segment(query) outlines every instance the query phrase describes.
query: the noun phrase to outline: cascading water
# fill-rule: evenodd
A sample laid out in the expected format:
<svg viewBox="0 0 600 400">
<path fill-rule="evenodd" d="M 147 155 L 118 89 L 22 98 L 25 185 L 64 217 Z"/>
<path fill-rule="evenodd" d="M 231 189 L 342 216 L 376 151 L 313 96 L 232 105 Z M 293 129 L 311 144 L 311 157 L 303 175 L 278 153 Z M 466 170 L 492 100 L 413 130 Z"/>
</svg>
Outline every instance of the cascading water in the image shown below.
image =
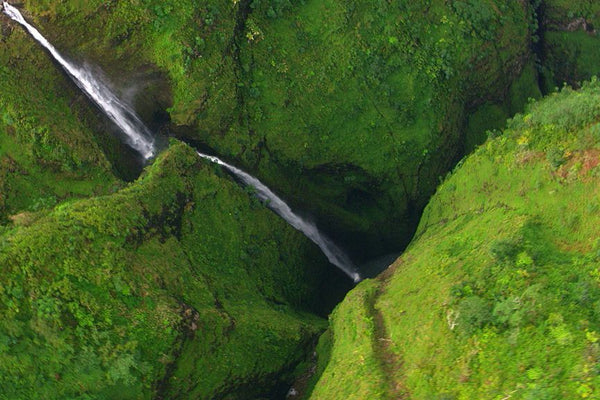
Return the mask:
<svg viewBox="0 0 600 400">
<path fill-rule="evenodd" d="M 101 108 L 110 119 L 125 133 L 127 143 L 147 160 L 155 155 L 155 148 L 152 134 L 136 114 L 133 109 L 118 99 L 106 85 L 94 77 L 91 72 L 84 68 L 78 67 L 66 60 L 48 41 L 39 31 L 28 23 L 17 9 L 4 1 L 3 5 L 5 14 L 26 28 L 36 41 L 46 48 L 55 59 L 64 69 L 82 91 Z"/>
<path fill-rule="evenodd" d="M 9 17 L 25 27 L 36 40 L 49 51 L 73 79 L 78 86 L 93 100 L 126 135 L 128 144 L 139 152 L 147 159 L 155 155 L 154 141 L 149 130 L 132 109 L 122 102 L 111 92 L 107 86 L 93 77 L 90 71 L 75 66 L 64 59 L 52 45 L 34 27 L 27 23 L 19 11 L 7 2 L 3 2 L 4 11 Z M 287 204 L 260 181 L 243 171 L 222 161 L 216 157 L 197 152 L 200 157 L 222 166 L 231 172 L 246 185 L 254 187 L 258 198 L 266 202 L 268 207 L 290 224 L 319 246 L 330 262 L 339 268 L 357 283 L 362 278 L 347 255 L 328 238 L 319 231 L 315 224 L 302 218 L 293 212 Z"/>
<path fill-rule="evenodd" d="M 258 198 L 266 203 L 269 208 L 302 233 L 319 247 L 331 263 L 339 268 L 356 282 L 360 282 L 361 278 L 355 267 L 347 255 L 328 238 L 318 230 L 315 224 L 302 218 L 293 212 L 289 206 L 266 186 L 256 178 L 216 157 L 197 152 L 199 156 L 224 167 L 242 181 L 244 185 L 253 187 Z"/>
</svg>

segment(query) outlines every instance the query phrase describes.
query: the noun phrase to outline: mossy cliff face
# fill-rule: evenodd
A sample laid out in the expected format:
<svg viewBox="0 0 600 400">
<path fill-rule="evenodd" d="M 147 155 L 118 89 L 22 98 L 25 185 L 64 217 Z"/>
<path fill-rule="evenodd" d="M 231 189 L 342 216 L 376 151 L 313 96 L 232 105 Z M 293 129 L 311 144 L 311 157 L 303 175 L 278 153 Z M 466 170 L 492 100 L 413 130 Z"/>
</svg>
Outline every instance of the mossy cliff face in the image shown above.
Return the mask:
<svg viewBox="0 0 600 400">
<path fill-rule="evenodd" d="M 212 146 L 241 159 L 292 199 L 312 199 L 306 206 L 337 236 L 363 250 L 362 257 L 400 247 L 408 238 L 423 206 L 443 175 L 462 153 L 464 116 L 467 106 L 501 94 L 519 72 L 528 56 L 528 9 L 516 1 L 494 1 L 448 4 L 442 1 L 424 2 L 363 2 L 309 1 L 293 7 L 287 2 L 253 1 L 245 25 L 245 35 L 240 41 L 239 69 L 244 86 L 238 90 L 238 102 L 242 117 L 222 136 L 206 129 L 201 118 L 198 125 L 201 134 Z"/>
<path fill-rule="evenodd" d="M 31 211 L 55 205 L 59 201 L 71 197 L 79 197 L 109 192 L 119 185 L 119 181 L 114 174 L 105 154 L 111 154 L 110 149 L 118 148 L 110 136 L 101 131 L 99 122 L 90 111 L 83 96 L 69 84 L 50 60 L 24 32 L 0 17 L 0 223 L 6 222 L 7 218 L 23 211 Z"/>
<path fill-rule="evenodd" d="M 565 83 L 576 87 L 583 81 L 600 72 L 600 56 L 597 50 L 600 43 L 600 37 L 598 31 L 600 27 L 600 4 L 593 1 L 569 2 L 562 0 L 551 0 L 542 2 L 540 9 L 541 24 L 542 32 L 541 55 L 546 86 L 549 91 L 556 86 L 560 87 Z"/>
<path fill-rule="evenodd" d="M 598 244 L 600 168 L 600 84 L 593 82 L 577 92 L 567 89 L 529 107 L 525 115 L 515 116 L 501 136 L 487 142 L 466 159 L 440 187 L 425 211 L 416 236 L 406 252 L 381 277 L 361 283 L 332 314 L 330 330 L 319 345 L 323 372 L 312 394 L 314 399 L 355 398 L 473 399 L 478 398 L 562 399 L 595 398 L 600 391 L 600 380 L 596 369 L 600 358 L 600 292 L 599 287 L 600 248 Z"/>
<path fill-rule="evenodd" d="M 236 112 L 240 116 L 225 127 L 211 124 L 211 114 L 200 107 L 196 121 L 198 136 L 222 153 L 238 159 L 290 198 L 317 216 L 320 222 L 347 243 L 358 244 L 354 249 L 362 249 L 362 257 L 402 246 L 415 223 L 415 219 L 443 173 L 454 163 L 462 148 L 462 130 L 466 105 L 501 91 L 519 71 L 527 55 L 527 9 L 516 2 L 488 2 L 448 6 L 443 2 L 408 2 L 380 3 L 310 1 L 292 6 L 289 2 L 254 1 L 249 3 L 242 36 L 236 39 L 239 55 L 235 57 L 238 80 Z"/>
<path fill-rule="evenodd" d="M 221 177 L 218 169 L 200 160 L 188 146 L 174 143 L 144 173 L 139 180 L 114 194 L 61 203 L 55 209 L 26 214 L 0 232 L 0 314 L 0 397 L 8 399 L 121 398 L 250 398 L 266 394 L 291 371 L 324 326 L 324 321 L 302 310 L 311 310 L 320 299 L 316 289 L 329 267 L 317 248 L 227 178 Z"/>
<path fill-rule="evenodd" d="M 117 84 L 127 86 L 124 76 L 150 76 L 159 68 L 169 79 L 167 91 L 160 84 L 145 88 L 146 103 L 169 108 L 173 131 L 186 138 L 207 143 L 223 156 L 253 172 L 301 208 L 315 215 L 323 226 L 355 248 L 359 258 L 402 247 L 416 224 L 416 217 L 442 176 L 462 154 L 466 111 L 487 100 L 502 101 L 513 79 L 520 74 L 528 60 L 532 10 L 526 2 L 498 0 L 449 4 L 443 1 L 378 3 L 317 1 L 300 2 L 255 0 L 195 2 L 145 0 L 133 2 L 65 2 L 29 1 L 24 4 L 32 17 L 61 49 L 68 49 L 75 59 L 88 59 L 102 66 Z"/>
<path fill-rule="evenodd" d="M 307 312 L 320 302 L 318 289 L 329 266 L 313 246 L 183 144 L 174 144 L 130 186 L 119 178 L 127 166 L 115 167 L 122 151 L 88 102 L 29 37 L 2 15 L 0 58 L 0 301 L 0 398 L 235 398 L 272 397 L 325 324 Z M 529 47 L 540 16 L 544 27 L 576 20 L 577 34 L 595 41 L 596 6 L 585 2 L 571 9 L 560 1 L 534 2 L 500 0 L 445 2 L 274 1 L 254 0 L 197 2 L 166 0 L 59 2 L 25 1 L 26 15 L 71 59 L 100 66 L 121 96 L 135 103 L 146 121 L 159 127 L 167 110 L 173 134 L 210 145 L 224 157 L 253 172 L 295 204 L 316 215 L 320 223 L 352 246 L 358 259 L 403 246 L 439 178 L 484 132 L 524 106 L 526 97 L 538 97 L 537 72 Z M 361 284 L 332 315 L 332 327 L 320 343 L 321 371 L 313 398 L 518 398 L 566 398 L 594 396 L 598 384 L 595 369 L 599 356 L 597 211 L 599 88 L 596 82 L 578 93 L 558 93 L 513 120 L 505 134 L 481 147 L 439 189 L 408 252 L 384 275 Z M 546 28 L 544 65 L 559 80 L 589 75 L 596 61 L 584 50 L 568 57 L 574 67 L 561 72 L 560 51 Z"/>
</svg>

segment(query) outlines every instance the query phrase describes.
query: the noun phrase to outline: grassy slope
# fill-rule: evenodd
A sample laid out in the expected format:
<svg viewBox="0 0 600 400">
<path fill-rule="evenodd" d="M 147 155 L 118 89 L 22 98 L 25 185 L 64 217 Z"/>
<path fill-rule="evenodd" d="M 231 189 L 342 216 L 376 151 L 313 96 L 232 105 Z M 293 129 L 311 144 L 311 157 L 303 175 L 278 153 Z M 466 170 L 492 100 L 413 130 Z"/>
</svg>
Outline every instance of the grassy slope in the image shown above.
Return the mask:
<svg viewBox="0 0 600 400">
<path fill-rule="evenodd" d="M 0 263 L 3 267 L 0 288 L 0 399 L 128 398 L 150 398 L 160 394 L 170 398 L 215 398 L 229 393 L 230 398 L 248 398 L 276 384 L 281 371 L 291 370 L 325 322 L 300 310 L 315 304 L 317 286 L 327 265 L 318 249 L 233 183 L 220 177 L 185 145 L 175 144 L 160 157 L 137 182 L 111 195 L 63 203 L 52 210 L 27 214 L 16 226 L 4 228 L 0 238 Z"/>
<path fill-rule="evenodd" d="M 528 8 L 515 1 L 493 0 L 446 5 L 444 1 L 364 4 L 360 2 L 300 2 L 255 0 L 198 2 L 143 0 L 107 3 L 95 0 L 83 3 L 39 1 L 27 1 L 26 8 L 59 48 L 69 49 L 75 59 L 89 59 L 103 67 L 118 86 L 137 74 L 144 76 L 159 67 L 169 79 L 170 100 L 159 85 L 143 91 L 163 106 L 171 102 L 169 110 L 174 126 L 191 126 L 182 135 L 207 142 L 223 155 L 253 171 L 287 197 L 318 217 L 326 226 L 350 242 L 372 238 L 366 247 L 376 254 L 390 247 L 397 248 L 414 226 L 413 210 L 421 208 L 461 149 L 465 105 L 491 98 L 499 102 L 528 55 L 529 17 Z"/>
<path fill-rule="evenodd" d="M 85 100 L 69 85 L 67 80 L 33 41 L 19 28 L 14 29 L 5 25 L 4 16 L 0 22 L 2 28 L 0 54 L 0 224 L 9 216 L 22 211 L 35 210 L 56 204 L 56 202 L 69 197 L 78 197 L 109 192 L 118 183 L 101 148 L 102 139 L 96 136 L 94 121 L 84 111 L 88 106 Z"/>
<path fill-rule="evenodd" d="M 358 375 L 365 384 L 357 387 L 343 398 L 399 398 L 403 397 L 440 399 L 507 398 L 534 399 L 597 398 L 600 385 L 597 365 L 600 358 L 600 334 L 598 270 L 600 258 L 597 230 L 600 223 L 598 193 L 600 174 L 600 84 L 593 82 L 577 92 L 565 90 L 529 107 L 528 112 L 513 119 L 502 136 L 488 142 L 467 158 L 441 186 L 426 210 L 416 237 L 405 254 L 382 277 L 360 284 L 335 311 L 331 321 L 332 348 L 329 362 L 311 397 L 320 399 L 337 398 Z"/>
</svg>

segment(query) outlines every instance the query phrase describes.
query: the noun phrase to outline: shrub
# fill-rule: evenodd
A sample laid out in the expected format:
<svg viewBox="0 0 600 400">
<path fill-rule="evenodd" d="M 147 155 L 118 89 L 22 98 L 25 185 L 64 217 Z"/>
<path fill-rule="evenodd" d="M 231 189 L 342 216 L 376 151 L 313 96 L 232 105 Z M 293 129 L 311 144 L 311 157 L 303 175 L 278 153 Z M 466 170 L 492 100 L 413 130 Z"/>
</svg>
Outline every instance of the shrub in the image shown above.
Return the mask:
<svg viewBox="0 0 600 400">
<path fill-rule="evenodd" d="M 491 311 L 490 306 L 487 301 L 478 296 L 470 296 L 461 300 L 458 306 L 458 311 L 457 326 L 462 333 L 469 335 L 482 327 L 487 323 L 491 321 Z"/>
</svg>

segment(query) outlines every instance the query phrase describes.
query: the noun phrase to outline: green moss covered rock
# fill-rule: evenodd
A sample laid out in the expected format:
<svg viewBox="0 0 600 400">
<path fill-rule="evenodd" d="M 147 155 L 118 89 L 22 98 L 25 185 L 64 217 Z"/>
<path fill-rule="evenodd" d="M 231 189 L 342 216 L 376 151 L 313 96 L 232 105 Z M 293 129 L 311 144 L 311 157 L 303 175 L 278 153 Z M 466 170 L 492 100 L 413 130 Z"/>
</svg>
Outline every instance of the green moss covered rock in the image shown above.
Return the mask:
<svg viewBox="0 0 600 400">
<path fill-rule="evenodd" d="M 66 198 L 87 196 L 110 192 L 121 183 L 109 162 L 111 150 L 120 148 L 91 111 L 86 100 L 45 54 L 23 30 L 5 21 L 6 17 L 1 17 L 0 23 L 0 224 L 20 213 L 49 207 Z"/>
<path fill-rule="evenodd" d="M 215 167 L 199 159 L 190 148 L 180 143 L 171 145 L 138 180 L 115 194 L 61 203 L 53 209 L 31 214 L 0 230 L 0 386 L 2 399 L 124 398 L 251 398 L 272 393 L 282 381 L 286 381 L 324 326 L 324 321 L 308 312 L 320 306 L 319 286 L 330 267 L 315 246 L 227 178 Z"/>
<path fill-rule="evenodd" d="M 569 2 L 562 0 L 548 0 L 542 2 L 540 9 L 542 34 L 541 57 L 545 79 L 546 90 L 550 91 L 555 87 L 561 87 L 566 83 L 572 86 L 578 86 L 582 82 L 600 73 L 600 56 L 597 49 L 600 44 L 600 37 L 598 33 L 600 26 L 600 5 L 593 1 Z"/>
<path fill-rule="evenodd" d="M 311 396 L 317 399 L 348 398 L 488 399 L 499 398 L 538 399 L 593 398 L 598 395 L 600 380 L 596 369 L 600 358 L 600 293 L 598 276 L 600 249 L 598 240 L 600 165 L 600 84 L 594 81 L 579 91 L 566 89 L 530 106 L 526 114 L 515 117 L 501 136 L 487 142 L 466 159 L 440 187 L 425 211 L 416 236 L 406 252 L 380 277 L 360 284 L 332 314 L 330 332 L 322 338 L 322 374 Z"/>
<path fill-rule="evenodd" d="M 462 153 L 466 110 L 488 98 L 504 98 L 502 94 L 522 69 L 528 58 L 528 7 L 513 1 L 462 2 L 450 5 L 442 1 L 377 3 L 321 1 L 291 3 L 290 1 L 249 1 L 242 32 L 236 39 L 237 117 L 228 124 L 213 125 L 211 113 L 200 108 L 196 123 L 199 137 L 223 154 L 239 160 L 296 203 L 316 215 L 321 223 L 345 242 L 353 244 L 359 258 L 402 246 L 415 224 L 416 217 L 442 176 Z"/>
<path fill-rule="evenodd" d="M 462 155 L 468 111 L 488 101 L 503 102 L 512 83 L 530 60 L 529 43 L 532 9 L 526 2 L 495 0 L 448 3 L 444 1 L 376 3 L 319 1 L 300 2 L 255 0 L 195 2 L 142 0 L 133 2 L 67 2 L 27 1 L 26 8 L 54 43 L 71 53 L 76 60 L 89 60 L 101 66 L 122 90 L 137 76 L 142 83 L 151 80 L 137 101 L 152 119 L 152 108 L 168 107 L 174 133 L 187 139 L 200 141 L 214 148 L 220 155 L 253 172 L 296 205 L 316 216 L 320 224 L 355 249 L 358 259 L 403 246 L 416 224 L 416 218 L 440 179 Z M 150 79 L 160 70 L 169 81 Z"/>
</svg>

